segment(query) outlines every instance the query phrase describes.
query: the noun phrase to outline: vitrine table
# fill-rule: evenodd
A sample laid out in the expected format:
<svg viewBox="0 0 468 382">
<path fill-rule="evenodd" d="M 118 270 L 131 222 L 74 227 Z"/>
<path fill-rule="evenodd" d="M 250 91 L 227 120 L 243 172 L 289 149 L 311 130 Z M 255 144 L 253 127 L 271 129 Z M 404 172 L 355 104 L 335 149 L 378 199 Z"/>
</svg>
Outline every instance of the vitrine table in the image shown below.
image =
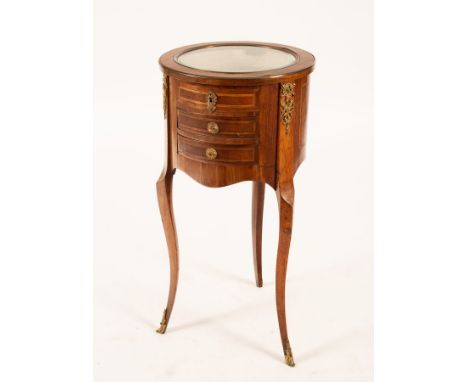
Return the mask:
<svg viewBox="0 0 468 382">
<path fill-rule="evenodd" d="M 172 50 L 161 56 L 159 62 L 164 74 L 163 85 L 164 114 L 166 121 L 166 143 L 167 151 L 166 164 L 156 185 L 158 200 L 168 247 L 170 263 L 170 282 L 168 300 L 158 332 L 165 333 L 172 311 L 177 288 L 179 264 L 177 236 L 172 203 L 172 180 L 176 169 L 182 170 L 198 182 L 208 187 L 221 187 L 244 181 L 253 181 L 252 214 L 253 257 L 256 285 L 262 288 L 262 225 L 265 184 L 270 185 L 276 192 L 279 209 L 279 237 L 276 270 L 276 303 L 281 339 L 286 362 L 290 366 L 295 366 L 287 332 L 285 309 L 285 294 L 286 272 L 292 229 L 294 198 L 293 176 L 305 157 L 307 104 L 308 96 L 308 76 L 313 70 L 315 59 L 311 54 L 303 50 L 289 46 L 251 42 L 221 42 L 187 46 Z"/>
</svg>

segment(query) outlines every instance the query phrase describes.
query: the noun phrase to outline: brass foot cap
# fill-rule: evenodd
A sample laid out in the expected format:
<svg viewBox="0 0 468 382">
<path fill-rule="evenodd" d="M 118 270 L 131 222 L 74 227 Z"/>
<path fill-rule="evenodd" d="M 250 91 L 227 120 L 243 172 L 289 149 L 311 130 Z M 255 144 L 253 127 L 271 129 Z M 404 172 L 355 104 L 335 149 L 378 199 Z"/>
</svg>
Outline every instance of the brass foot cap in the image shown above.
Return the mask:
<svg viewBox="0 0 468 382">
<path fill-rule="evenodd" d="M 161 320 L 159 329 L 156 330 L 157 333 L 164 334 L 166 330 L 168 321 L 167 313 L 167 309 L 165 309 L 163 313 L 163 315 L 162 320 Z"/>
<path fill-rule="evenodd" d="M 293 367 L 295 366 L 295 364 L 292 353 L 290 350 L 285 354 L 285 361 L 288 366 Z"/>
</svg>

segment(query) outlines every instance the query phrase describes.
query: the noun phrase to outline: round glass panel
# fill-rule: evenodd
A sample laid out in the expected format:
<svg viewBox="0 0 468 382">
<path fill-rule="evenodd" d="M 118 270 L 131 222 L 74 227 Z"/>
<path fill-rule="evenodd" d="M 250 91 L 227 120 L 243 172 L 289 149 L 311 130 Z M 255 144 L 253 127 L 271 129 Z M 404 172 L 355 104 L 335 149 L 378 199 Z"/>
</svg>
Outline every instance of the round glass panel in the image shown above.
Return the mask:
<svg viewBox="0 0 468 382">
<path fill-rule="evenodd" d="M 195 49 L 182 54 L 177 58 L 177 62 L 182 65 L 195 69 L 218 72 L 233 73 L 243 73 L 272 70 L 286 67 L 295 63 L 296 59 L 294 55 L 285 51 L 273 48 L 260 46 L 236 45 L 228 45 L 224 46 L 218 46 Z"/>
</svg>

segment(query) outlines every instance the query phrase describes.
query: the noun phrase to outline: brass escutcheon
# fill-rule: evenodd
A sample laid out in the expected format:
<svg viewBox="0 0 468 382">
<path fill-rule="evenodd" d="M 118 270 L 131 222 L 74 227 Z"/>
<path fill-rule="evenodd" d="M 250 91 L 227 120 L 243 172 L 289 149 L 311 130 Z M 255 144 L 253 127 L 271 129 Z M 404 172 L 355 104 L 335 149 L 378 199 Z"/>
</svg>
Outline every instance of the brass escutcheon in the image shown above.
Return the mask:
<svg viewBox="0 0 468 382">
<path fill-rule="evenodd" d="M 214 92 L 210 91 L 207 95 L 206 97 L 207 103 L 207 110 L 211 112 L 215 111 L 216 109 L 216 105 L 218 97 L 217 96 Z"/>
<path fill-rule="evenodd" d="M 212 160 L 216 159 L 217 155 L 217 151 L 214 148 L 210 147 L 211 148 L 207 148 L 205 152 L 207 158 L 211 160 Z"/>
<path fill-rule="evenodd" d="M 219 131 L 219 127 L 217 123 L 212 121 L 207 124 L 207 131 L 212 134 L 217 134 Z"/>
</svg>

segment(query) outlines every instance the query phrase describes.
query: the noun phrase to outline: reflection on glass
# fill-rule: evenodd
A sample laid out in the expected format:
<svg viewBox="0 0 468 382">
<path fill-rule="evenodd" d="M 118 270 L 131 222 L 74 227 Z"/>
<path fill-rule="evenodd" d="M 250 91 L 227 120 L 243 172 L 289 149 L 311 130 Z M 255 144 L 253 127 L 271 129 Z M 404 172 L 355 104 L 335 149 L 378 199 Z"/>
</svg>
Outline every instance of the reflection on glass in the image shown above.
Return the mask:
<svg viewBox="0 0 468 382">
<path fill-rule="evenodd" d="M 294 64 L 296 60 L 293 54 L 277 49 L 267 47 L 239 45 L 233 45 L 231 46 L 221 46 L 200 48 L 184 53 L 177 58 L 178 63 L 191 68 L 216 72 L 241 73 L 271 70 L 283 68 Z"/>
</svg>

